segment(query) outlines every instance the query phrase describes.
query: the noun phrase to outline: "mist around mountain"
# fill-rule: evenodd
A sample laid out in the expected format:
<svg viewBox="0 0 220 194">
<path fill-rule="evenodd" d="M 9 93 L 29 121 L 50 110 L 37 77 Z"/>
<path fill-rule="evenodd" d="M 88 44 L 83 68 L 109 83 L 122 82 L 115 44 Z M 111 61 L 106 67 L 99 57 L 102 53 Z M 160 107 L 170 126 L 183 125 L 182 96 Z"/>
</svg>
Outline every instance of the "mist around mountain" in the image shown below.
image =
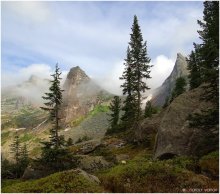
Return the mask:
<svg viewBox="0 0 220 194">
<path fill-rule="evenodd" d="M 116 96 L 103 88 L 98 83 L 88 76 L 86 72 L 78 66 L 71 68 L 63 82 L 59 82 L 60 75 L 58 65 L 52 77 L 53 81 L 36 76 L 32 76 L 26 81 L 2 91 L 1 108 L 1 126 L 2 192 L 9 193 L 99 193 L 189 193 L 194 192 L 199 193 L 206 192 L 219 193 L 219 87 L 218 83 L 219 43 L 216 38 L 219 33 L 215 26 L 219 24 L 219 2 L 210 2 L 204 2 L 204 21 L 197 22 L 204 29 L 197 32 L 204 42 L 200 44 L 194 43 L 194 49 L 188 57 L 178 53 L 174 68 L 171 73 L 164 81 L 162 85 L 149 95 L 146 95 L 149 90 L 148 83 L 151 66 L 146 43 L 143 38 L 136 14 L 134 17 L 131 36 L 124 65 L 124 71 L 121 76 L 123 96 Z M 45 93 L 46 97 L 40 98 Z M 43 103 L 44 109 L 40 108 Z"/>
</svg>

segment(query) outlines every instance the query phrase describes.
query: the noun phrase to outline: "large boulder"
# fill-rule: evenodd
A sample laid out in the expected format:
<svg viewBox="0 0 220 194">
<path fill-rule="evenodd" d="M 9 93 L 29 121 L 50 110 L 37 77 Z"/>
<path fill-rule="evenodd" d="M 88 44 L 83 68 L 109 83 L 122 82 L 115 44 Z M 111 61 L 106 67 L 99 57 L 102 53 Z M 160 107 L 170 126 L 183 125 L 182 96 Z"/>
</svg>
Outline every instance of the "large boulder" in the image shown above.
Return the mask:
<svg viewBox="0 0 220 194">
<path fill-rule="evenodd" d="M 100 184 L 100 182 L 99 178 L 91 174 L 90 174 L 83 170 L 79 168 L 75 169 L 74 168 L 73 172 L 83 176 L 85 178 L 89 181 L 93 182 L 94 183 Z"/>
<path fill-rule="evenodd" d="M 201 110 L 205 110 L 212 107 L 212 104 L 200 100 L 200 97 L 203 91 L 202 87 L 195 89 L 184 93 L 175 99 L 166 110 L 163 117 L 159 127 L 156 140 L 155 151 L 155 158 L 159 158 L 163 159 L 172 157 L 176 155 L 201 155 L 205 154 L 210 151 L 216 149 L 216 142 L 214 143 L 211 138 L 218 137 L 218 130 L 213 129 L 205 130 L 200 129 L 196 128 L 190 128 L 188 119 L 190 114 L 197 113 L 201 112 Z"/>
<path fill-rule="evenodd" d="M 22 179 L 26 180 L 33 179 L 38 179 L 49 175 L 53 173 L 54 172 L 40 166 L 36 167 L 28 166 L 25 170 L 23 174 Z"/>
<path fill-rule="evenodd" d="M 155 134 L 156 134 L 161 122 L 161 120 L 164 114 L 164 113 L 163 109 L 161 112 L 157 114 L 153 114 L 151 118 L 146 118 L 142 121 L 139 124 L 139 125 L 135 131 L 135 137 L 138 142 L 145 142 L 149 140 L 153 142 L 148 142 L 151 143 L 154 145 L 154 140 Z"/>
<path fill-rule="evenodd" d="M 111 163 L 105 160 L 103 156 L 97 156 L 81 155 L 76 156 L 78 157 L 78 167 L 84 170 L 89 172 L 93 172 L 99 170 L 105 169 L 111 167 L 112 165 Z"/>
<path fill-rule="evenodd" d="M 80 147 L 79 152 L 81 154 L 87 154 L 93 152 L 97 147 L 101 145 L 101 140 L 99 139 L 95 139 L 87 141 L 86 141 L 78 144 L 76 145 Z"/>
</svg>

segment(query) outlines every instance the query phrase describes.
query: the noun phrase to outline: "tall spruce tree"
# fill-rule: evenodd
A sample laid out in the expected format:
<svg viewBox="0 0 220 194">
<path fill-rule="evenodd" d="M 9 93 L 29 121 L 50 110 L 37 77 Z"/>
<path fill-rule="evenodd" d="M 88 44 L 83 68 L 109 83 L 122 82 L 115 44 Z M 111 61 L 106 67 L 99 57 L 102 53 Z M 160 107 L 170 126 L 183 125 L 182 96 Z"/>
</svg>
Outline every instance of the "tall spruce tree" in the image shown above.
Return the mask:
<svg viewBox="0 0 220 194">
<path fill-rule="evenodd" d="M 124 113 L 121 119 L 126 126 L 130 126 L 131 122 L 135 117 L 135 111 L 136 113 L 135 105 L 136 100 L 134 95 L 133 94 L 133 85 L 132 76 L 131 59 L 131 55 L 129 46 L 128 45 L 127 52 L 127 57 L 124 64 L 125 66 L 125 70 L 123 73 L 122 77 L 119 78 L 122 80 L 124 80 L 124 82 L 121 86 L 123 89 L 123 95 L 126 95 L 126 99 L 124 101 L 124 105 L 121 109 L 125 112 Z"/>
<path fill-rule="evenodd" d="M 205 95 L 206 99 L 211 101 L 218 105 L 219 95 L 219 2 L 217 1 L 208 1 L 204 2 L 203 21 L 198 21 L 198 23 L 202 29 L 202 30 L 198 31 L 200 38 L 202 41 L 200 52 L 202 60 L 201 63 L 201 67 L 202 81 L 208 84 L 206 88 Z"/>
<path fill-rule="evenodd" d="M 129 120 L 136 121 L 140 120 L 142 115 L 141 106 L 141 101 L 142 99 L 141 92 L 146 92 L 144 91 L 150 89 L 146 83 L 146 79 L 150 79 L 150 59 L 147 55 L 147 49 L 146 42 L 143 42 L 143 39 L 140 27 L 138 23 L 137 17 L 135 14 L 134 21 L 132 27 L 132 31 L 129 44 L 127 51 L 127 57 L 125 60 L 125 70 L 121 78 L 126 81 L 121 86 L 123 89 L 123 94 L 127 96 L 124 105 L 123 109 L 125 112 L 121 120 Z"/>
<path fill-rule="evenodd" d="M 54 125 L 55 126 L 51 129 L 50 130 L 50 142 L 52 146 L 59 147 L 61 144 L 60 138 L 58 134 L 58 131 L 60 127 L 59 124 L 59 119 L 60 121 L 59 114 L 60 106 L 62 102 L 62 94 L 63 90 L 61 90 L 60 82 L 61 78 L 60 77 L 61 73 L 57 63 L 55 69 L 55 73 L 51 75 L 53 78 L 52 82 L 51 80 L 51 85 L 49 89 L 50 92 L 44 94 L 46 95 L 42 97 L 42 98 L 48 102 L 44 103 L 46 107 L 41 107 L 41 109 L 42 109 L 49 112 L 50 114 L 50 118 Z"/>
<path fill-rule="evenodd" d="M 119 120 L 120 109 L 120 105 L 121 101 L 119 97 L 120 96 L 114 96 L 114 98 L 111 103 L 109 107 L 109 108 L 111 112 L 110 117 L 111 117 L 109 121 L 110 121 L 111 128 L 110 131 L 114 131 L 117 128 Z"/>
<path fill-rule="evenodd" d="M 202 98 L 204 100 L 209 101 L 213 103 L 214 107 L 206 110 L 202 110 L 202 113 L 197 113 L 193 115 L 190 115 L 190 126 L 194 127 L 198 127 L 208 130 L 206 129 L 212 128 L 218 126 L 219 122 L 219 2 L 217 1 L 204 1 L 203 21 L 198 21 L 198 23 L 202 29 L 198 31 L 200 38 L 202 41 L 201 45 L 200 43 L 199 54 L 202 59 L 198 62 L 200 63 L 201 75 L 204 91 Z"/>
<path fill-rule="evenodd" d="M 53 124 L 53 128 L 50 129 L 50 141 L 48 142 L 42 142 L 43 146 L 42 148 L 41 161 L 50 167 L 56 170 L 59 170 L 64 168 L 63 158 L 68 155 L 68 151 L 67 150 L 64 146 L 65 146 L 65 141 L 63 136 L 59 136 L 58 131 L 60 127 L 59 122 L 60 119 L 59 114 L 60 108 L 62 101 L 62 91 L 60 86 L 60 82 L 61 78 L 60 77 L 61 73 L 59 69 L 58 64 L 56 64 L 55 73 L 51 75 L 53 78 L 52 82 L 51 80 L 51 85 L 49 89 L 50 92 L 44 94 L 46 95 L 42 97 L 42 98 L 48 101 L 44 103 L 46 107 L 40 107 L 44 110 L 49 112 L 50 114 L 50 118 Z"/>
</svg>

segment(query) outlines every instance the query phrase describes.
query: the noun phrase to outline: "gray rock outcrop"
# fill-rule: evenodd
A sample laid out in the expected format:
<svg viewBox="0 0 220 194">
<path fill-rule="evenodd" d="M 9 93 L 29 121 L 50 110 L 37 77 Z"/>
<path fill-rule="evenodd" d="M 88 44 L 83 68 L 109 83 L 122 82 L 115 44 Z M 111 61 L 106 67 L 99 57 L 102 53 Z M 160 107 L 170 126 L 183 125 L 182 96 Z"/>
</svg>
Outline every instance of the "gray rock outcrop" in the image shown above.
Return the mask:
<svg viewBox="0 0 220 194">
<path fill-rule="evenodd" d="M 86 171 L 91 172 L 108 168 L 112 166 L 112 164 L 105 160 L 103 156 L 97 156 L 81 155 L 77 155 L 78 159 L 78 167 Z"/>
<path fill-rule="evenodd" d="M 189 114 L 198 113 L 202 111 L 212 107 L 212 104 L 204 101 L 199 100 L 201 95 L 203 91 L 202 87 L 186 92 L 177 97 L 167 108 L 162 119 L 158 130 L 155 149 L 155 158 L 169 158 L 176 155 L 194 155 L 192 156 L 206 154 L 205 152 L 208 152 L 216 149 L 216 143 L 212 142 L 211 137 L 218 137 L 218 130 L 214 129 L 206 130 L 194 128 L 189 128 L 189 122 L 188 118 Z"/>
</svg>

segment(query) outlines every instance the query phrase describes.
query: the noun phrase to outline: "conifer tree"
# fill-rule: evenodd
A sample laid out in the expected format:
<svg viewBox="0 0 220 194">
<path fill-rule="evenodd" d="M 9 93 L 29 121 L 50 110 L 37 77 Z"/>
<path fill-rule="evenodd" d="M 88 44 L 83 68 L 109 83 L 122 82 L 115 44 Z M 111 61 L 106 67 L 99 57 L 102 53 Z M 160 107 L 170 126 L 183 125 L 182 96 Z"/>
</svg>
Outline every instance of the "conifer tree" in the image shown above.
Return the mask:
<svg viewBox="0 0 220 194">
<path fill-rule="evenodd" d="M 117 128 L 118 122 L 119 122 L 120 106 L 121 101 L 119 97 L 120 96 L 114 96 L 114 98 L 111 103 L 109 107 L 109 108 L 111 112 L 110 117 L 111 117 L 109 121 L 110 121 L 111 129 L 111 130 L 115 130 L 113 129 Z"/>
<path fill-rule="evenodd" d="M 202 41 L 200 52 L 201 57 L 202 59 L 201 63 L 201 67 L 202 81 L 208 84 L 206 88 L 205 95 L 204 95 L 206 99 L 211 101 L 215 103 L 216 105 L 218 104 L 219 96 L 219 2 L 217 1 L 205 1 L 204 3 L 203 20 L 205 21 L 198 21 L 198 23 L 202 29 L 202 30 L 198 31 L 200 38 Z"/>
<path fill-rule="evenodd" d="M 201 75 L 201 81 L 203 84 L 204 92 L 201 99 L 204 100 L 209 101 L 213 103 L 214 107 L 210 108 L 211 109 L 202 110 L 202 113 L 197 113 L 193 115 L 190 115 L 190 126 L 202 128 L 207 130 L 214 127 L 218 126 L 219 122 L 219 1 L 204 1 L 203 21 L 198 21 L 198 23 L 202 29 L 198 31 L 202 43 L 200 44 L 199 53 L 201 60 L 199 61 L 200 65 Z"/>
<path fill-rule="evenodd" d="M 20 161 L 20 155 L 21 147 L 18 134 L 17 131 L 16 132 L 13 143 L 11 145 L 11 151 L 14 156 L 15 164 L 18 165 Z"/>
<path fill-rule="evenodd" d="M 125 125 L 129 126 L 131 122 L 131 120 L 135 118 L 135 114 L 136 110 L 135 108 L 136 100 L 134 95 L 133 94 L 133 85 L 132 76 L 131 59 L 131 55 L 129 46 L 128 45 L 127 52 L 127 57 L 124 64 L 125 65 L 125 69 L 121 78 L 119 79 L 124 80 L 124 82 L 121 86 L 123 89 L 123 95 L 126 95 L 126 98 L 124 102 L 124 107 L 123 105 L 122 109 L 124 112 L 124 113 L 121 119 Z"/>
<path fill-rule="evenodd" d="M 58 64 L 56 64 L 55 73 L 51 75 L 53 78 L 52 82 L 51 80 L 51 85 L 49 89 L 50 92 L 44 94 L 46 95 L 42 97 L 42 98 L 48 101 L 44 103 L 46 107 L 40 107 L 44 110 L 49 112 L 50 114 L 50 118 L 53 124 L 53 127 L 54 128 L 50 129 L 50 141 L 48 142 L 41 142 L 43 145 L 42 150 L 41 161 L 52 168 L 56 170 L 63 169 L 64 167 L 63 161 L 62 163 L 64 157 L 68 155 L 68 150 L 64 147 L 65 145 L 64 137 L 58 135 L 58 131 L 60 127 L 59 122 L 60 118 L 59 116 L 59 112 L 62 101 L 62 94 L 63 90 L 61 90 L 60 83 L 61 78 L 60 77 L 61 73 L 59 69 Z"/>
<path fill-rule="evenodd" d="M 24 169 L 28 166 L 29 162 L 28 152 L 26 142 L 23 147 L 21 149 L 21 157 L 20 161 L 23 168 Z"/>
<path fill-rule="evenodd" d="M 55 73 L 51 75 L 53 78 L 52 82 L 51 80 L 51 85 L 49 89 L 49 92 L 44 94 L 46 95 L 42 97 L 42 98 L 48 102 L 44 103 L 46 107 L 40 107 L 44 110 L 49 112 L 50 114 L 50 118 L 54 125 L 55 126 L 51 129 L 50 130 L 50 142 L 52 146 L 59 147 L 61 142 L 60 143 L 60 138 L 58 134 L 58 131 L 60 127 L 59 124 L 59 119 L 60 121 L 59 114 L 60 106 L 62 102 L 62 94 L 63 90 L 61 90 L 60 82 L 61 78 L 60 77 L 61 73 L 57 63 L 56 65 L 55 72 Z"/>
<path fill-rule="evenodd" d="M 147 101 L 145 108 L 144 116 L 145 118 L 150 117 L 152 116 L 153 112 L 153 108 L 150 101 Z"/>
<path fill-rule="evenodd" d="M 191 51 L 191 53 L 189 57 L 188 63 L 189 77 L 188 75 L 189 80 L 190 88 L 191 89 L 197 88 L 201 83 L 202 82 L 201 73 L 201 68 L 200 66 L 201 62 L 201 58 L 199 53 L 200 45 L 196 45 L 194 42 L 194 47 L 195 51 Z"/>
<path fill-rule="evenodd" d="M 171 102 L 172 102 L 174 98 L 175 98 L 181 94 L 186 91 L 186 82 L 185 78 L 181 77 L 177 78 L 174 90 L 173 91 L 171 97 Z"/>
<path fill-rule="evenodd" d="M 142 98 L 141 96 L 141 92 L 145 92 L 145 90 L 151 89 L 147 85 L 145 81 L 150 78 L 150 59 L 147 55 L 147 49 L 146 42 L 143 42 L 143 39 L 140 27 L 138 23 L 137 17 L 135 14 L 134 21 L 132 27 L 132 31 L 129 44 L 127 51 L 127 57 L 125 60 L 125 70 L 121 78 L 126 81 L 121 86 L 123 89 L 123 95 L 127 95 L 126 99 L 124 103 L 123 109 L 125 112 L 122 119 L 128 121 L 132 119 L 132 121 L 136 120 L 136 121 L 140 120 L 142 112 L 141 109 L 141 102 Z"/>
</svg>

